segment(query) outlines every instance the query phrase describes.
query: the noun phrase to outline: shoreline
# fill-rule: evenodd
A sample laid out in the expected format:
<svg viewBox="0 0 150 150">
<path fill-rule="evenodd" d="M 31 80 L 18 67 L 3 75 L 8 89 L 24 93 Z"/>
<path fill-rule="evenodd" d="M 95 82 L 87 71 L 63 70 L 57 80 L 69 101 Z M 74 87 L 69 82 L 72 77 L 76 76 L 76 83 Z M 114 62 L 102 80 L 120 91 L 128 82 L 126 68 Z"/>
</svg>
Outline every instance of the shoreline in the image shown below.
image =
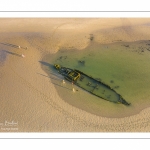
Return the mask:
<svg viewBox="0 0 150 150">
<path fill-rule="evenodd" d="M 54 85 L 57 90 L 58 95 L 65 101 L 69 104 L 73 106 L 88 112 L 101 117 L 114 118 L 120 118 L 132 116 L 138 114 L 143 110 L 150 107 L 150 102 L 149 105 L 147 103 L 141 107 L 140 102 L 138 102 L 138 108 L 133 108 L 136 106 L 132 106 L 134 102 L 134 105 L 137 105 L 135 101 L 128 107 L 130 107 L 134 110 L 130 110 L 130 114 L 129 112 L 127 113 L 128 109 L 127 111 L 126 108 L 122 108 L 124 112 L 125 111 L 127 112 L 123 114 L 122 114 L 120 109 L 120 111 L 119 116 L 116 112 L 113 116 L 111 113 L 111 110 L 110 112 L 110 116 L 107 112 L 107 115 L 106 112 L 101 112 L 100 110 L 100 114 L 97 112 L 91 111 L 89 112 L 88 109 L 85 108 L 78 104 L 73 103 L 75 102 L 70 102 L 69 103 L 70 99 L 69 97 L 72 95 L 73 96 L 75 95 L 70 93 L 71 95 L 69 96 L 62 96 L 65 94 L 59 94 L 61 93 L 65 93 L 65 91 L 61 89 L 66 87 L 62 87 L 61 83 L 60 83 L 63 78 L 63 75 L 62 78 L 60 74 L 57 75 L 60 77 L 56 79 L 60 81 L 56 84 L 54 84 Z M 51 67 L 52 63 L 49 62 L 53 62 L 51 58 L 55 57 L 55 54 L 46 54 L 48 55 L 44 55 L 42 61 L 48 64 L 47 65 L 46 68 L 47 66 L 46 70 L 44 66 L 44 65 L 41 64 L 41 68 L 46 72 L 49 77 L 51 81 L 52 82 L 53 82 L 53 78 L 51 74 L 50 75 L 49 71 L 52 72 L 54 71 L 48 68 L 50 67 Z M 134 44 L 144 42 L 149 42 L 149 40 L 139 40 L 141 41 L 131 42 L 117 42 L 118 45 L 119 44 L 123 45 L 126 44 Z M 112 45 L 117 44 L 115 43 L 110 43 L 101 45 L 102 44 L 96 43 L 95 42 L 96 47 L 100 45 L 105 47 L 108 46 L 109 48 L 111 44 Z M 88 47 L 82 50 L 77 50 L 77 49 L 72 52 L 76 52 L 74 53 L 81 51 L 79 52 L 84 51 L 86 52 L 89 47 L 92 48 L 93 44 L 91 46 L 91 43 Z M 68 50 L 69 52 L 71 51 L 66 49 L 63 53 L 65 52 L 66 54 L 65 54 L 67 57 L 67 52 Z M 80 98 L 76 97 L 72 97 L 74 101 L 77 101 L 75 100 Z M 69 82 L 68 84 L 67 82 L 68 89 L 72 90 L 70 89 L 73 87 L 69 86 Z M 121 104 L 114 104 L 116 105 L 115 109 L 116 109 L 118 105 L 119 108 Z M 90 98 L 94 98 L 95 99 L 94 97 L 90 96 L 89 92 L 87 95 L 89 94 Z M 75 87 L 81 91 L 82 91 L 79 87 Z M 104 104 L 104 108 L 105 107 L 107 106 L 107 102 L 106 101 L 106 106 Z M 65 95 L 69 95 L 68 91 Z M 81 100 L 84 98 L 82 95 Z M 86 92 L 84 92 L 84 95 L 86 95 Z M 111 106 L 109 106 L 109 109 L 111 109 Z M 51 65 L 48 67 L 47 67 L 48 65 Z M 113 104 L 109 104 L 112 105 L 113 107 Z M 100 99 L 99 99 L 100 101 L 102 100 Z M 95 101 L 96 102 L 98 99 Z M 61 88 L 59 87 L 61 86 Z M 92 99 L 91 101 L 93 101 Z M 128 49 L 127 50 L 128 52 Z M 70 67 L 70 64 L 69 65 Z"/>
<path fill-rule="evenodd" d="M 130 41 L 139 40 L 150 40 L 149 31 L 150 25 L 148 27 L 149 19 L 116 19 L 75 19 L 48 19 L 12 19 L 1 19 L 0 31 L 2 35 L 0 39 L 2 43 L 8 43 L 22 46 L 23 47 L 28 47 L 28 50 L 20 49 L 16 49 L 2 45 L 0 45 L 0 50 L 5 50 L 12 53 L 8 54 L 5 62 L 0 67 L 0 92 L 1 90 L 0 99 L 1 110 L 0 117 L 0 127 L 5 128 L 1 126 L 5 121 L 10 122 L 14 121 L 18 123 L 18 130 L 14 132 L 149 132 L 150 128 L 150 106 L 139 113 L 128 117 L 118 118 L 107 118 L 94 115 L 71 105 L 61 99 L 47 74 L 41 67 L 41 63 L 40 62 L 46 54 L 54 54 L 61 48 L 72 48 L 79 49 L 79 53 L 90 43 L 90 34 L 94 35 L 94 41 L 100 43 L 107 43 L 116 40 Z M 0 132 L 13 132 L 15 131 L 10 131 L 0 130 Z M 138 56 L 137 52 L 132 54 L 136 57 Z M 25 55 L 25 58 L 20 57 L 22 53 Z M 145 98 L 143 94 L 143 98 L 149 99 L 150 94 Z M 138 96 L 138 92 L 133 94 Z M 133 93 L 129 92 L 129 96 Z M 138 71 L 137 67 L 136 71 Z"/>
</svg>

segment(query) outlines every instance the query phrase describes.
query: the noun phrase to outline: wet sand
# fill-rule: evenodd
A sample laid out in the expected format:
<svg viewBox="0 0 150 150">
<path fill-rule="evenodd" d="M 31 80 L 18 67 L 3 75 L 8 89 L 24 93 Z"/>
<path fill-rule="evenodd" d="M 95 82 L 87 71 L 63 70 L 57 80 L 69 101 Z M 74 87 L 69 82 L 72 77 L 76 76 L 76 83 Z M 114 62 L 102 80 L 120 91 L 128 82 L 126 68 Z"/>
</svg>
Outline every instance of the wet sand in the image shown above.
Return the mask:
<svg viewBox="0 0 150 150">
<path fill-rule="evenodd" d="M 149 33 L 150 32 L 149 19 L 111 19 L 79 19 L 73 18 L 75 19 L 1 19 L 0 30 L 2 36 L 0 38 L 0 43 L 7 43 L 22 46 L 20 49 L 2 44 L 0 44 L 0 104 L 1 106 L 0 121 L 1 132 L 13 132 L 13 129 L 9 130 L 5 123 L 13 121 L 17 123 L 17 127 L 16 132 L 145 132 L 150 130 L 150 108 L 144 109 L 138 113 L 133 115 L 121 118 L 111 118 L 98 116 L 71 105 L 65 101 L 60 97 L 56 88 L 47 74 L 41 67 L 41 62 L 45 55 L 56 53 L 59 49 L 75 49 L 82 50 L 88 46 L 91 41 L 91 36 L 94 36 L 93 41 L 102 44 L 112 43 L 120 40 L 124 42 L 131 42 L 139 40 L 150 40 Z M 25 58 L 20 57 L 24 54 Z M 28 46 L 28 49 L 23 49 Z"/>
</svg>

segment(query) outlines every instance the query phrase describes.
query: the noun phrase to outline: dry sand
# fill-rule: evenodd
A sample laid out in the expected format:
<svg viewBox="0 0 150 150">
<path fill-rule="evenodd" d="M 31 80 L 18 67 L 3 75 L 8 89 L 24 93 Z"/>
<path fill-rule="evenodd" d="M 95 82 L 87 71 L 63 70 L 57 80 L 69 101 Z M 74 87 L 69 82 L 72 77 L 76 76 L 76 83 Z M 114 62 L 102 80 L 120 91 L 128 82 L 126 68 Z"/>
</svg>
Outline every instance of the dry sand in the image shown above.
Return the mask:
<svg viewBox="0 0 150 150">
<path fill-rule="evenodd" d="M 150 131 L 150 108 L 144 109 L 138 114 L 123 118 L 109 118 L 93 115 L 70 105 L 64 101 L 59 97 L 53 84 L 51 84 L 50 79 L 38 74 L 48 75 L 42 70 L 40 62 L 45 54 L 52 53 L 56 53 L 61 48 L 76 48 L 81 50 L 88 46 L 90 39 L 90 34 L 93 34 L 95 42 L 102 43 L 111 43 L 120 40 L 125 41 L 148 40 L 150 39 L 150 19 L 147 18 L 143 19 L 128 19 L 124 18 L 120 19 L 112 19 L 114 18 L 106 19 L 102 18 L 88 19 L 78 19 L 76 18 L 68 19 L 16 19 L 12 18 L 4 19 L 0 18 L 0 25 L 0 71 L 0 131 L 5 132 L 7 131 L 11 132 L 15 131 L 20 132 L 77 132 L 134 132 L 143 132 Z M 8 43 L 21 46 L 21 49 L 14 47 L 5 45 L 4 43 Z M 25 58 L 21 57 L 21 54 L 25 54 Z M 28 49 L 23 49 L 28 46 Z"/>
</svg>

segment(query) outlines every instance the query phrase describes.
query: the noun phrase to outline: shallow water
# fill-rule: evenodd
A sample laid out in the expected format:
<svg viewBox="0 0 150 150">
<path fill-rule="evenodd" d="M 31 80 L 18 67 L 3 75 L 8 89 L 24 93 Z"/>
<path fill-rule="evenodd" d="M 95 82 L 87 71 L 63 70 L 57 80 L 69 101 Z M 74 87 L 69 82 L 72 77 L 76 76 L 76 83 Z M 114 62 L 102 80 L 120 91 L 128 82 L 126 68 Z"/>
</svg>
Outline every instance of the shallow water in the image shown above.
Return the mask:
<svg viewBox="0 0 150 150">
<path fill-rule="evenodd" d="M 146 107 L 150 106 L 150 99 L 149 101 L 150 93 L 149 94 L 150 87 L 149 80 L 150 82 L 150 71 L 149 67 L 150 57 L 150 41 L 138 41 L 136 42 L 128 43 L 122 42 L 114 43 L 105 45 L 94 43 L 89 46 L 83 50 L 68 50 L 60 49 L 56 54 L 50 55 L 45 56 L 44 61 L 50 64 L 46 66 L 42 65 L 43 69 L 48 73 L 50 77 L 55 77 L 58 75 L 56 80 L 51 79 L 57 90 L 62 99 L 68 103 L 76 107 L 96 115 L 104 116 L 109 117 L 123 117 L 135 114 L 139 112 Z M 99 98 L 93 95 L 92 95 L 76 86 L 73 87 L 79 91 L 73 92 L 72 90 L 72 86 L 68 81 L 64 85 L 62 82 L 63 77 L 57 73 L 57 71 L 50 65 L 59 64 L 66 67 L 79 70 L 91 76 L 100 80 L 108 85 L 124 98 L 127 102 L 131 103 L 131 106 L 126 106 L 122 104 L 115 104 Z M 50 72 L 55 74 L 50 74 Z"/>
<path fill-rule="evenodd" d="M 83 79 L 82 80 L 78 79 L 76 83 L 82 88 L 87 90 L 88 92 L 92 93 L 97 96 L 109 101 L 117 103 L 119 102 L 120 97 L 115 91 L 111 89 L 106 85 L 102 84 L 102 83 L 95 80 L 92 79 L 94 78 L 90 78 L 92 77 L 82 75 Z M 90 82 L 90 86 L 89 84 Z"/>
</svg>

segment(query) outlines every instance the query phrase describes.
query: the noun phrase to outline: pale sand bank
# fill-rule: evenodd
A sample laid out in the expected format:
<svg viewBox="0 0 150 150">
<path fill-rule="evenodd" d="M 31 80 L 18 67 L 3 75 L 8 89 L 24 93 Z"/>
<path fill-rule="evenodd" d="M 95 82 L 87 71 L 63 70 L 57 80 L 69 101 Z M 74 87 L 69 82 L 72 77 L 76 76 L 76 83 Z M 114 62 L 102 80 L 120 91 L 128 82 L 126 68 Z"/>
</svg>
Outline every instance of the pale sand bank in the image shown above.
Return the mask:
<svg viewBox="0 0 150 150">
<path fill-rule="evenodd" d="M 82 49 L 88 46 L 89 42 L 90 34 L 93 34 L 95 42 L 104 43 L 110 43 L 119 40 L 125 41 L 148 40 L 150 39 L 150 32 L 149 19 L 1 19 L 0 30 L 2 36 L 0 38 L 0 43 L 8 43 L 29 48 L 26 50 L 22 48 L 20 49 L 0 44 L 0 57 L 1 62 L 0 69 L 0 103 L 1 109 L 0 118 L 1 132 L 4 132 L 7 126 L 3 125 L 5 121 L 11 122 L 12 121 L 18 122 L 18 132 L 36 131 L 51 132 L 67 131 L 71 132 L 76 131 L 103 132 L 132 131 L 137 132 L 150 131 L 150 108 L 145 109 L 138 114 L 129 117 L 121 118 L 109 118 L 93 115 L 70 105 L 62 100 L 58 95 L 56 90 L 53 84 L 51 84 L 50 79 L 38 74 L 48 75 L 42 70 L 40 62 L 45 54 L 57 52 L 58 49 L 63 48 L 71 49 L 72 48 Z M 25 54 L 25 58 L 21 58 L 21 54 Z"/>
</svg>

